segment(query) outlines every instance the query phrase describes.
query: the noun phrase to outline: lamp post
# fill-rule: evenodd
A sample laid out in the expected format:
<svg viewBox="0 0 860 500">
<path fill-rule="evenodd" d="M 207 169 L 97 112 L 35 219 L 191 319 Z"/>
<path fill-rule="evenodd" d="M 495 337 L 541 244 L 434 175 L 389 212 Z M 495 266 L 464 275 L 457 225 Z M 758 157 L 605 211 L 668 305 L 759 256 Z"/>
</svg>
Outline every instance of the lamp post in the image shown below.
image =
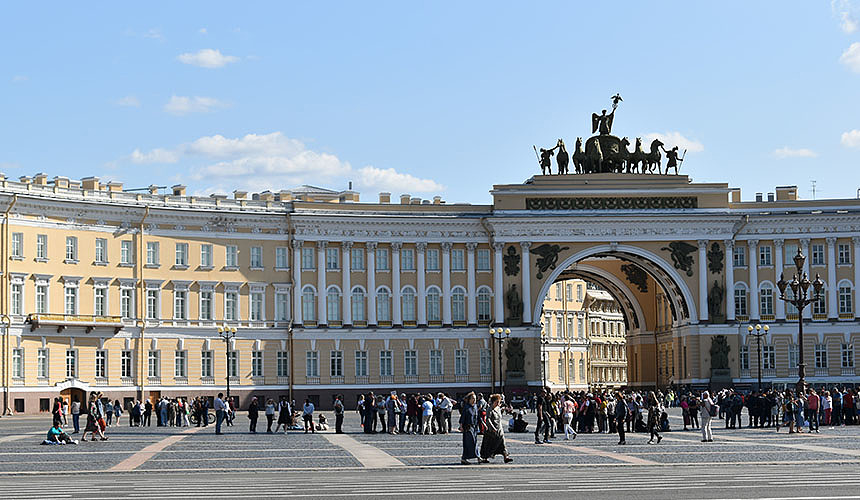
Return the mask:
<svg viewBox="0 0 860 500">
<path fill-rule="evenodd" d="M 798 375 L 799 379 L 796 385 L 798 391 L 805 391 L 805 369 L 803 335 L 803 309 L 808 305 L 820 299 L 823 282 L 817 273 L 815 282 L 810 282 L 807 274 L 802 269 L 806 258 L 798 247 L 797 253 L 793 258 L 797 271 L 790 282 L 786 282 L 782 273 L 777 285 L 780 291 L 780 299 L 795 306 L 798 312 L 798 334 L 799 352 Z M 790 298 L 785 296 L 786 288 L 790 288 L 792 293 Z M 808 293 L 811 284 L 813 288 L 813 293 L 811 297 Z"/>
<path fill-rule="evenodd" d="M 760 393 L 762 384 L 762 366 L 761 343 L 761 338 L 767 335 L 770 326 L 766 325 L 756 324 L 753 328 L 752 324 L 748 326 L 748 334 L 756 337 L 757 341 L 758 365 L 758 384 L 757 389 Z"/>
<path fill-rule="evenodd" d="M 225 325 L 218 327 L 219 337 L 226 343 L 226 396 L 228 403 L 230 400 L 230 356 L 231 350 L 230 341 L 235 338 L 237 330 L 236 328 Z"/>
<path fill-rule="evenodd" d="M 541 349 L 541 367 L 543 383 L 544 389 L 547 385 L 546 362 L 546 351 L 545 347 L 550 343 L 550 339 L 547 336 L 543 335 L 540 337 Z"/>
<path fill-rule="evenodd" d="M 491 337 L 497 343 L 498 357 L 498 371 L 499 377 L 498 381 L 500 389 L 500 392 L 503 396 L 505 391 L 502 373 L 502 347 L 503 341 L 509 337 L 511 332 L 510 328 L 505 328 L 500 327 L 496 328 L 490 328 L 489 333 Z M 495 383 L 492 388 L 495 389 Z"/>
</svg>

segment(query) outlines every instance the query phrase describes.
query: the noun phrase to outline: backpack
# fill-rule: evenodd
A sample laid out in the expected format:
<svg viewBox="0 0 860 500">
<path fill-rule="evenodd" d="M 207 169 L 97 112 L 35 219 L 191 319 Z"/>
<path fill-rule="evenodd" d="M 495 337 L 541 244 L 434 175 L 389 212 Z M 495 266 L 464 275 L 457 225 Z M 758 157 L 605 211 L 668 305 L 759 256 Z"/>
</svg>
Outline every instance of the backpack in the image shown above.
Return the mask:
<svg viewBox="0 0 860 500">
<path fill-rule="evenodd" d="M 710 404 L 709 409 L 709 416 L 712 417 L 717 417 L 718 413 L 718 409 L 716 405 L 714 404 Z"/>
</svg>

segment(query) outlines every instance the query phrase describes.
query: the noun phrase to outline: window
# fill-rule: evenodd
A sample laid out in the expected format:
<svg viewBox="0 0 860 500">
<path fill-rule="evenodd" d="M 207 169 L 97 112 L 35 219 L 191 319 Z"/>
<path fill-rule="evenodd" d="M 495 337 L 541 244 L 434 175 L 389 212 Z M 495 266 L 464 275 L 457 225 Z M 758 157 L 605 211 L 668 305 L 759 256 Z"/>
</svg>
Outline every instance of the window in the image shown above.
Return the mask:
<svg viewBox="0 0 860 500">
<path fill-rule="evenodd" d="M 187 290 L 174 290 L 174 319 L 181 320 L 187 319 L 187 313 L 186 315 L 187 307 Z"/>
<path fill-rule="evenodd" d="M 276 290 L 275 297 L 275 321 L 286 321 L 288 318 L 288 310 L 289 296 L 286 291 L 280 291 Z"/>
<path fill-rule="evenodd" d="M 330 351 L 330 377 L 343 377 L 343 351 Z"/>
<path fill-rule="evenodd" d="M 277 362 L 277 377 L 289 377 L 288 351 L 278 351 L 276 360 Z"/>
<path fill-rule="evenodd" d="M 745 345 L 741 345 L 739 351 L 740 365 L 742 370 L 750 370 L 749 346 Z"/>
<path fill-rule="evenodd" d="M 735 245 L 733 248 L 733 263 L 734 267 L 746 267 L 746 250 L 743 246 L 739 245 Z"/>
<path fill-rule="evenodd" d="M 747 290 L 744 288 L 739 286 L 734 290 L 735 309 L 736 315 L 741 316 L 748 316 L 747 307 Z"/>
<path fill-rule="evenodd" d="M 854 368 L 854 351 L 853 344 L 841 344 L 841 364 L 842 368 Z"/>
<path fill-rule="evenodd" d="M 309 247 L 301 247 L 301 263 L 302 270 L 314 270 L 314 249 Z"/>
<path fill-rule="evenodd" d="M 853 295 L 851 286 L 847 284 L 840 286 L 838 290 L 839 310 L 839 315 L 846 314 L 853 314 Z"/>
<path fill-rule="evenodd" d="M 583 380 L 585 377 L 585 363 L 584 359 L 580 359 L 579 362 L 579 368 L 580 380 Z"/>
<path fill-rule="evenodd" d="M 789 344 L 789 352 L 788 350 L 789 358 L 789 369 L 797 369 L 799 362 L 799 348 L 798 344 Z"/>
<path fill-rule="evenodd" d="M 451 249 L 451 269 L 454 271 L 462 271 L 466 269 L 465 264 L 464 253 L 464 249 Z"/>
<path fill-rule="evenodd" d="M 562 337 L 563 329 L 563 320 L 560 316 L 556 318 L 556 322 L 555 335 L 557 337 Z"/>
<path fill-rule="evenodd" d="M 762 369 L 776 369 L 775 356 L 775 346 L 771 345 L 763 345 L 762 348 Z"/>
<path fill-rule="evenodd" d="M 562 294 L 562 284 L 560 283 L 556 283 L 555 288 L 555 298 L 558 300 L 562 300 L 563 295 Z"/>
<path fill-rule="evenodd" d="M 439 250 L 437 249 L 427 249 L 425 253 L 426 259 L 426 270 L 433 271 L 440 271 Z"/>
<path fill-rule="evenodd" d="M 340 249 L 336 247 L 329 247 L 325 249 L 325 259 L 326 257 L 325 266 L 326 270 L 339 270 L 340 268 L 339 255 L 340 257 Z"/>
<path fill-rule="evenodd" d="M 557 368 L 558 380 L 561 382 L 565 381 L 564 380 L 564 360 L 561 356 L 557 361 Z"/>
<path fill-rule="evenodd" d="M 430 365 L 429 367 L 431 376 L 439 376 L 443 375 L 443 351 L 434 349 L 430 350 L 429 357 Z"/>
<path fill-rule="evenodd" d="M 386 271 L 390 270 L 389 257 L 389 252 L 387 248 L 377 248 L 376 253 L 376 269 L 382 271 Z"/>
<path fill-rule="evenodd" d="M 415 290 L 410 287 L 405 287 L 401 294 L 401 298 L 402 320 L 405 322 L 416 322 L 416 297 Z"/>
<path fill-rule="evenodd" d="M 566 297 L 565 297 L 567 301 L 573 301 L 572 284 L 568 283 L 565 286 Z"/>
<path fill-rule="evenodd" d="M 418 376 L 417 365 L 417 351 L 413 350 L 406 350 L 404 353 L 404 375 L 409 376 Z"/>
<path fill-rule="evenodd" d="M 108 264 L 108 258 L 107 239 L 101 238 L 96 238 L 95 243 L 95 264 Z"/>
<path fill-rule="evenodd" d="M 401 266 L 401 270 L 407 271 L 411 271 L 415 270 L 414 249 L 408 248 L 402 248 L 401 251 L 401 257 L 400 262 Z"/>
<path fill-rule="evenodd" d="M 37 378 L 48 378 L 48 349 L 38 349 L 37 354 Z"/>
<path fill-rule="evenodd" d="M 828 368 L 827 349 L 826 344 L 815 344 L 814 348 L 815 366 L 817 368 Z"/>
<path fill-rule="evenodd" d="M 94 289 L 94 316 L 106 316 L 108 311 L 107 310 L 107 288 L 103 286 L 99 286 Z"/>
<path fill-rule="evenodd" d="M 393 352 L 389 350 L 380 351 L 380 376 L 387 377 L 393 376 Z"/>
<path fill-rule="evenodd" d="M 230 321 L 234 321 L 239 319 L 239 299 L 237 291 L 225 291 L 224 295 L 225 305 L 224 319 Z"/>
<path fill-rule="evenodd" d="M 120 265 L 132 265 L 134 260 L 133 257 L 133 241 L 129 240 L 121 241 L 121 246 Z"/>
<path fill-rule="evenodd" d="M 572 382 L 575 378 L 574 360 L 569 358 L 568 363 L 568 379 Z"/>
<path fill-rule="evenodd" d="M 19 315 L 23 314 L 23 283 L 12 283 L 11 286 L 11 313 L 14 315 Z"/>
<path fill-rule="evenodd" d="M 353 321 L 366 321 L 365 312 L 365 293 L 363 289 L 357 287 L 352 289 L 351 298 L 351 316 Z"/>
<path fill-rule="evenodd" d="M 262 377 L 264 372 L 263 371 L 263 351 L 252 351 L 251 377 Z"/>
<path fill-rule="evenodd" d="M 14 258 L 23 258 L 23 233 L 17 232 L 11 234 L 11 256 Z"/>
<path fill-rule="evenodd" d="M 159 300 L 160 290 L 158 289 L 149 288 L 146 292 L 146 319 L 159 319 L 160 312 L 159 309 Z"/>
<path fill-rule="evenodd" d="M 213 320 L 213 292 L 209 290 L 204 291 L 200 291 L 200 305 L 199 320 Z"/>
<path fill-rule="evenodd" d="M 134 304 L 133 294 L 134 292 L 132 288 L 125 287 L 120 289 L 120 309 L 121 317 L 127 319 L 133 317 L 135 305 Z"/>
<path fill-rule="evenodd" d="M 213 378 L 213 351 L 201 351 L 201 377 L 206 378 Z"/>
<path fill-rule="evenodd" d="M 159 242 L 147 242 L 147 256 L 146 265 L 152 266 L 156 266 L 160 265 L 159 254 Z"/>
<path fill-rule="evenodd" d="M 151 350 L 148 353 L 148 377 L 160 377 L 160 355 L 159 351 Z"/>
<path fill-rule="evenodd" d="M 477 258 L 477 271 L 491 271 L 490 256 L 490 249 L 478 249 L 476 254 Z"/>
<path fill-rule="evenodd" d="M 38 234 L 36 242 L 36 259 L 43 260 L 47 260 L 47 248 L 48 250 L 47 241 L 47 235 L 43 234 Z"/>
<path fill-rule="evenodd" d="M 315 294 L 313 288 L 307 285 L 302 292 L 302 317 L 305 322 L 311 322 L 315 320 Z"/>
<path fill-rule="evenodd" d="M 201 244 L 200 265 L 203 268 L 213 268 L 213 245 L 209 244 Z"/>
<path fill-rule="evenodd" d="M 585 333 L 585 329 L 584 318 L 582 317 L 578 317 L 577 324 L 577 337 L 579 338 L 583 338 Z"/>
<path fill-rule="evenodd" d="M 482 323 L 488 323 L 491 319 L 491 294 L 489 288 L 482 288 L 478 290 L 477 297 L 477 309 L 478 321 Z"/>
<path fill-rule="evenodd" d="M 763 284 L 760 290 L 760 315 L 774 315 L 774 299 L 773 288 L 768 284 Z"/>
<path fill-rule="evenodd" d="M 23 355 L 23 349 L 17 348 L 12 349 L 12 377 L 17 378 L 24 378 Z"/>
<path fill-rule="evenodd" d="M 174 377 L 179 378 L 183 378 L 187 377 L 187 351 L 179 350 L 175 351 L 174 366 Z"/>
<path fill-rule="evenodd" d="M 78 308 L 78 290 L 76 286 L 67 285 L 64 289 L 64 301 L 65 309 L 64 307 L 65 314 L 69 315 L 73 315 L 77 314 Z"/>
<path fill-rule="evenodd" d="M 276 247 L 276 261 L 275 265 L 276 269 L 280 270 L 289 268 L 288 249 L 287 247 Z"/>
<path fill-rule="evenodd" d="M 797 253 L 798 245 L 794 243 L 784 243 L 784 266 L 789 266 L 794 268 L 793 259 Z"/>
<path fill-rule="evenodd" d="M 811 265 L 823 266 L 825 263 L 824 245 L 820 244 L 812 244 L 811 247 Z"/>
<path fill-rule="evenodd" d="M 480 349 L 480 375 L 485 376 L 491 374 L 492 366 L 491 349 Z"/>
<path fill-rule="evenodd" d="M 121 366 L 121 378 L 130 378 L 133 376 L 132 367 L 132 354 L 130 350 L 123 350 L 121 353 L 120 368 Z"/>
<path fill-rule="evenodd" d="M 326 314 L 327 320 L 336 322 L 341 320 L 341 295 L 339 289 L 333 286 L 328 289 L 326 296 Z"/>
<path fill-rule="evenodd" d="M 188 243 L 176 243 L 175 248 L 175 266 L 180 267 L 188 267 Z"/>
<path fill-rule="evenodd" d="M 228 377 L 238 377 L 238 365 L 239 353 L 236 351 L 230 351 L 228 355 L 227 361 Z"/>
<path fill-rule="evenodd" d="M 355 377 L 366 377 L 368 374 L 367 355 L 367 351 L 355 351 Z"/>
<path fill-rule="evenodd" d="M 851 263 L 851 255 L 850 246 L 847 244 L 838 244 L 838 264 L 842 265 L 846 265 Z"/>
<path fill-rule="evenodd" d="M 441 322 L 441 298 L 439 289 L 435 287 L 430 287 L 427 292 L 426 297 L 426 313 L 428 322 Z"/>
<path fill-rule="evenodd" d="M 68 261 L 76 263 L 78 259 L 77 258 L 77 250 L 78 246 L 77 237 L 71 236 L 66 236 L 66 248 L 65 257 L 66 261 Z"/>
<path fill-rule="evenodd" d="M 759 266 L 772 266 L 772 247 L 770 246 L 764 245 L 759 247 Z"/>
<path fill-rule="evenodd" d="M 250 321 L 265 321 L 264 312 L 264 308 L 265 292 L 257 290 L 257 291 L 250 291 Z"/>
<path fill-rule="evenodd" d="M 225 251 L 225 267 L 230 268 L 234 268 L 238 267 L 238 247 L 234 245 L 227 245 Z"/>
<path fill-rule="evenodd" d="M 466 321 L 465 306 L 465 290 L 460 287 L 455 287 L 452 291 L 451 296 L 452 318 L 454 322 L 462 322 Z"/>
<path fill-rule="evenodd" d="M 573 323 L 573 317 L 568 316 L 567 321 L 567 328 L 566 337 L 569 338 L 573 337 L 574 328 Z"/>
<path fill-rule="evenodd" d="M 380 322 L 390 322 L 391 303 L 389 291 L 384 288 L 380 288 L 377 292 L 376 304 L 377 306 L 377 320 Z"/>
<path fill-rule="evenodd" d="M 66 378 L 76 378 L 77 374 L 77 351 L 73 349 L 67 349 L 65 357 Z"/>
<path fill-rule="evenodd" d="M 355 271 L 360 271 L 365 270 L 365 252 L 364 248 L 352 248 L 351 253 L 351 269 Z"/>
<path fill-rule="evenodd" d="M 455 375 L 463 376 L 468 375 L 468 351 L 463 349 L 457 349 L 454 354 L 455 370 Z"/>
<path fill-rule="evenodd" d="M 826 290 L 827 286 L 826 283 L 822 288 L 820 296 L 818 300 L 812 302 L 811 306 L 813 315 L 827 315 L 826 302 L 826 298 L 827 294 Z M 810 289 L 810 296 L 814 295 Z"/>
<path fill-rule="evenodd" d="M 263 268 L 263 250 L 261 246 L 254 246 L 250 248 L 250 268 L 259 269 Z"/>
</svg>

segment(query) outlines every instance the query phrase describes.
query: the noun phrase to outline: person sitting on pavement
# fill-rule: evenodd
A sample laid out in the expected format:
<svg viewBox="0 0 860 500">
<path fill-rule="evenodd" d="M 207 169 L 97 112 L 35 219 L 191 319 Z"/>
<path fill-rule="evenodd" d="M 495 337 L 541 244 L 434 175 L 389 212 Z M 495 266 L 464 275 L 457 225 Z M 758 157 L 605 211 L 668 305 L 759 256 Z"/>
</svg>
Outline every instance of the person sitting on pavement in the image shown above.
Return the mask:
<svg viewBox="0 0 860 500">
<path fill-rule="evenodd" d="M 46 440 L 41 444 L 78 444 L 78 441 L 70 438 L 62 429 L 57 423 L 51 427 L 47 433 Z"/>
</svg>

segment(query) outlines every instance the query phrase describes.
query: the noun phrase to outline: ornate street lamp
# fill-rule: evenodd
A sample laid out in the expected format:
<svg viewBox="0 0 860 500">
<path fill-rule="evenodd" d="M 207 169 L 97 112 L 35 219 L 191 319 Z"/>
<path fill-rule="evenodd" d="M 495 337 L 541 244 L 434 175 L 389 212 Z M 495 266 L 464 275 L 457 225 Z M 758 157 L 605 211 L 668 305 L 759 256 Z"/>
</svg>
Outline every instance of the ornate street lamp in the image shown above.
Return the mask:
<svg viewBox="0 0 860 500">
<path fill-rule="evenodd" d="M 543 383 L 543 388 L 547 387 L 547 375 L 546 373 L 547 369 L 546 350 L 546 345 L 550 344 L 550 339 L 546 336 L 542 335 L 540 338 L 541 348 L 541 367 Z"/>
<path fill-rule="evenodd" d="M 502 346 L 504 341 L 509 337 L 511 332 L 510 328 L 505 328 L 500 327 L 496 328 L 490 328 L 489 333 L 491 337 L 497 343 L 498 357 L 498 373 L 499 377 L 498 381 L 500 389 L 500 392 L 503 396 L 505 391 L 502 373 Z M 493 385 L 493 389 L 495 389 L 495 382 Z"/>
<path fill-rule="evenodd" d="M 798 312 L 798 332 L 799 352 L 798 375 L 799 379 L 796 385 L 798 391 L 802 392 L 806 389 L 803 335 L 803 309 L 808 305 L 821 299 L 821 291 L 824 284 L 817 273 L 814 283 L 810 281 L 806 273 L 802 271 L 804 263 L 806 258 L 798 247 L 797 253 L 793 258 L 797 271 L 790 282 L 786 282 L 782 273 L 777 285 L 780 291 L 780 299 L 795 306 Z M 792 293 L 791 299 L 785 296 L 786 288 L 790 288 Z M 810 297 L 808 292 L 811 284 L 813 288 L 813 293 Z"/>
<path fill-rule="evenodd" d="M 748 334 L 756 337 L 757 341 L 758 363 L 758 384 L 757 389 L 760 393 L 762 384 L 762 365 L 761 342 L 761 338 L 767 335 L 770 327 L 767 325 L 756 324 L 754 328 L 751 324 L 748 327 Z"/>
<path fill-rule="evenodd" d="M 237 330 L 236 328 L 225 325 L 218 327 L 219 337 L 226 343 L 226 376 L 227 380 L 226 385 L 226 396 L 228 403 L 230 400 L 230 366 L 231 340 L 235 338 Z"/>
</svg>

